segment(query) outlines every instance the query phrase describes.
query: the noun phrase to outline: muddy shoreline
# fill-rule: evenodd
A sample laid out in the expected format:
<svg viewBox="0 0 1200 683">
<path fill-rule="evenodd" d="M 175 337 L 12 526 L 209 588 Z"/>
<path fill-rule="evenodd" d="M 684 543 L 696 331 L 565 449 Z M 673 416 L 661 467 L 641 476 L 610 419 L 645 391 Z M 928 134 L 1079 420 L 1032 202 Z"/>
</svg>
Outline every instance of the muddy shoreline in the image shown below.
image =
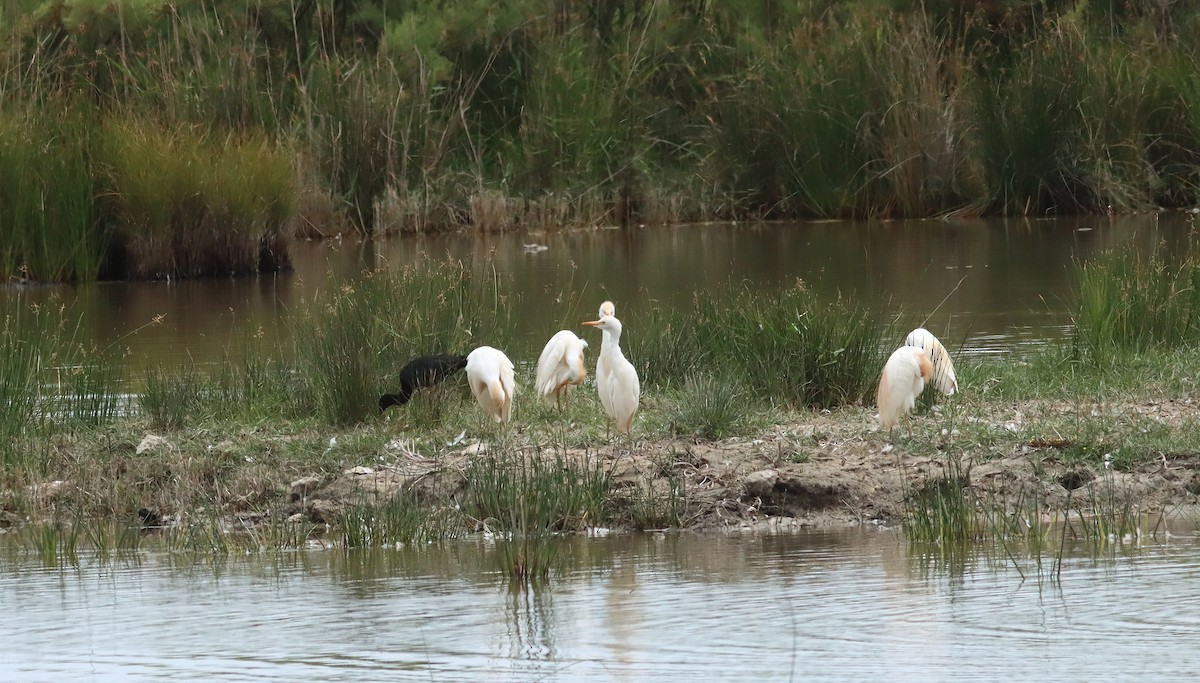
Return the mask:
<svg viewBox="0 0 1200 683">
<path fill-rule="evenodd" d="M 697 530 L 821 527 L 900 522 L 906 496 L 927 484 L 949 477 L 963 483 L 977 498 L 1014 511 L 1036 507 L 1047 513 L 1069 509 L 1086 513 L 1094 500 L 1119 501 L 1137 513 L 1177 512 L 1195 504 L 1200 487 L 1200 453 L 1161 453 L 1157 459 L 1124 471 L 1072 460 L 1062 454 L 1075 443 L 1061 436 L 1018 437 L 1012 419 L 998 426 L 1014 437 L 983 450 L 962 450 L 949 430 L 917 431 L 910 437 L 898 434 L 894 442 L 870 428 L 871 412 L 852 408 L 812 415 L 802 421 L 776 426 L 757 435 L 709 442 L 672 439 L 639 441 L 631 448 L 571 449 L 568 458 L 600 458 L 612 475 L 615 490 L 647 484 L 665 488 L 673 476 L 684 483 L 690 514 L 686 528 Z M 290 512 L 318 521 L 332 521 L 348 501 L 387 495 L 408 487 L 433 504 L 451 504 L 470 486 L 463 474 L 469 458 L 487 451 L 487 442 L 476 442 L 436 460 L 413 454 L 386 464 L 363 465 L 334 474 L 305 476 L 289 486 Z M 1175 419 L 1188 419 L 1188 406 L 1169 401 L 1141 407 Z M 1051 408 L 1026 406 L 1025 411 Z"/>
<path fill-rule="evenodd" d="M 1195 404 L 1186 398 L 1099 405 L 1032 401 L 982 404 L 962 413 L 969 417 L 943 416 L 938 408 L 914 417 L 911 436 L 897 429 L 893 440 L 876 430 L 873 412 L 860 407 L 805 413 L 752 434 L 714 442 L 679 438 L 635 438 L 631 444 L 599 441 L 583 448 L 546 445 L 520 435 L 497 448 L 505 453 L 599 465 L 610 476 L 609 495 L 616 519 L 627 519 L 639 493 L 681 487 L 684 511 L 677 526 L 691 531 L 774 530 L 903 522 L 906 496 L 949 477 L 983 507 L 1051 522 L 1066 510 L 1087 515 L 1095 506 L 1116 507 L 1139 515 L 1186 514 L 1200 495 L 1200 453 L 1145 451 L 1131 461 L 1110 464 L 1095 438 L 1074 437 L 1067 429 L 1083 413 L 1116 429 L 1145 430 L 1148 423 L 1181 434 L 1194 427 Z M 124 524 L 173 526 L 216 518 L 230 531 L 277 523 L 335 529 L 349 506 L 385 502 L 401 491 L 413 493 L 423 506 L 456 508 L 470 496 L 469 463 L 488 454 L 489 442 L 466 435 L 453 444 L 413 441 L 400 424 L 376 424 L 337 437 L 345 441 L 370 438 L 383 447 L 350 446 L 343 455 L 286 455 L 302 441 L 328 449 L 329 436 L 293 433 L 280 424 L 230 433 L 210 429 L 160 435 L 126 425 L 105 440 L 107 453 L 88 452 L 97 443 L 64 441 L 53 445 L 45 479 L 12 482 L 0 495 L 0 530 L 51 520 L 96 519 Z M 593 526 L 637 528 L 608 520 Z"/>
</svg>

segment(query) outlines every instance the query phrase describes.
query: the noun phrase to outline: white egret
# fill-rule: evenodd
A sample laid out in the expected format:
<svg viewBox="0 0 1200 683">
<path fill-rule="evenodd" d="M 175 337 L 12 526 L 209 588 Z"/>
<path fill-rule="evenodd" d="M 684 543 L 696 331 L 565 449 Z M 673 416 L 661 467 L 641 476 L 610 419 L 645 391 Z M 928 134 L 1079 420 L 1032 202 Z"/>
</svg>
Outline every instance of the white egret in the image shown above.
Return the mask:
<svg viewBox="0 0 1200 683">
<path fill-rule="evenodd" d="M 589 344 L 569 330 L 561 330 L 552 336 L 544 348 L 538 360 L 536 375 L 536 390 L 546 401 L 553 395 L 561 409 L 570 386 L 580 384 L 587 378 L 587 370 L 584 360 L 584 351 Z"/>
<path fill-rule="evenodd" d="M 489 346 L 482 346 L 472 351 L 467 357 L 466 370 L 471 389 L 482 410 L 497 422 L 509 422 L 511 415 L 512 404 L 516 393 L 513 362 L 501 351 Z"/>
<path fill-rule="evenodd" d="M 610 335 L 608 331 L 602 328 L 602 350 L 596 361 L 596 371 L 597 377 L 601 374 L 610 374 L 607 357 L 603 352 L 604 344 L 608 342 Z M 615 317 L 615 306 L 612 301 L 606 300 L 600 304 L 597 321 L 607 316 Z"/>
<path fill-rule="evenodd" d="M 932 363 L 923 348 L 909 346 L 902 346 L 893 352 L 886 363 L 880 379 L 877 395 L 880 429 L 889 429 L 889 435 L 902 416 L 905 420 L 906 428 L 911 436 L 911 428 L 908 416 L 925 384 L 932 377 L 933 371 Z"/>
<path fill-rule="evenodd" d="M 932 384 L 943 394 L 947 396 L 953 395 L 958 389 L 958 384 L 952 361 L 946 349 L 934 335 L 924 328 L 918 328 L 909 333 L 905 341 L 906 346 L 922 348 L 926 352 L 933 367 Z"/>
<path fill-rule="evenodd" d="M 597 363 L 596 383 L 601 402 L 608 417 L 615 423 L 617 431 L 623 433 L 629 433 L 639 404 L 640 394 L 640 382 L 635 368 L 624 356 L 619 345 L 622 332 L 622 323 L 613 315 L 603 315 L 596 321 L 586 321 L 581 324 L 599 328 L 603 334 L 602 345 Z"/>
</svg>

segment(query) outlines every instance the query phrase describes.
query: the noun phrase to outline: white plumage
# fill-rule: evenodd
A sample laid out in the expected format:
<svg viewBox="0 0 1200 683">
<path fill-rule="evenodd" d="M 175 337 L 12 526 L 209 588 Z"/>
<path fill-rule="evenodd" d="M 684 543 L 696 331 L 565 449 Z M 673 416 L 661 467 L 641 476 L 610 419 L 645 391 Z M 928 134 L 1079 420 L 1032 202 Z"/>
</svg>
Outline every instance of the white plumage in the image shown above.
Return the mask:
<svg viewBox="0 0 1200 683">
<path fill-rule="evenodd" d="M 918 328 L 909 333 L 905 341 L 906 346 L 922 348 L 928 356 L 933 368 L 932 383 L 941 393 L 947 396 L 953 395 L 958 389 L 958 384 L 952 361 L 946 349 L 934 335 L 924 328 Z"/>
<path fill-rule="evenodd" d="M 922 391 L 926 381 L 932 377 L 933 368 L 928 356 L 922 348 L 911 346 L 902 346 L 893 352 L 886 363 L 879 382 L 877 397 L 880 429 L 892 430 L 903 416 L 908 424 L 908 414 L 914 406 L 916 399 Z"/>
<path fill-rule="evenodd" d="M 584 351 L 588 346 L 587 342 L 568 330 L 561 330 L 552 336 L 544 348 L 538 360 L 536 376 L 536 390 L 547 401 L 553 395 L 560 406 L 571 385 L 579 385 L 586 379 L 587 371 L 584 359 Z"/>
<path fill-rule="evenodd" d="M 602 330 L 602 343 L 601 352 L 596 361 L 596 372 L 598 378 L 601 374 L 610 375 L 609 361 L 607 356 L 603 353 L 604 345 L 610 339 L 610 333 L 603 328 L 599 328 Z M 599 314 L 597 320 L 603 319 L 606 316 L 615 317 L 615 306 L 612 301 L 603 301 L 599 308 Z"/>
<path fill-rule="evenodd" d="M 602 345 L 597 364 L 596 384 L 602 405 L 609 418 L 613 420 L 618 432 L 629 433 L 639 405 L 640 393 L 640 382 L 635 368 L 624 356 L 619 345 L 622 332 L 622 323 L 612 315 L 603 315 L 599 320 L 586 322 L 582 324 L 599 328 L 603 333 Z"/>
<path fill-rule="evenodd" d="M 511 415 L 512 404 L 516 393 L 513 362 L 501 351 L 489 346 L 482 346 L 472 351 L 467 357 L 466 373 L 474 396 L 485 413 L 497 422 L 509 422 Z"/>
</svg>

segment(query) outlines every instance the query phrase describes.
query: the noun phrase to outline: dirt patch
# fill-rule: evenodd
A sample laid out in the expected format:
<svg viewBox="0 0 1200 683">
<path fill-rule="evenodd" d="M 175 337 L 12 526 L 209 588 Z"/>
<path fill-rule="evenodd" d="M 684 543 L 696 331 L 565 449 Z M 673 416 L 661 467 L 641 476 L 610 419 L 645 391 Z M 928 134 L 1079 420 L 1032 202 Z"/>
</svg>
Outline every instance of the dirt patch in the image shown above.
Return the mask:
<svg viewBox="0 0 1200 683">
<path fill-rule="evenodd" d="M 898 429 L 893 442 L 875 430 L 872 413 L 861 407 L 810 413 L 750 436 L 713 442 L 685 439 L 636 439 L 632 444 L 601 442 L 565 451 L 527 442 L 518 430 L 505 449 L 524 448 L 526 457 L 560 457 L 600 464 L 611 477 L 614 525 L 679 523 L 691 529 L 767 529 L 897 522 L 903 515 L 906 494 L 950 476 L 989 508 L 1047 513 L 1117 507 L 1138 512 L 1175 511 L 1194 504 L 1200 491 L 1200 449 L 1192 448 L 1196 405 L 1185 399 L 1104 405 L 1039 402 L 984 403 L 956 421 L 925 414 L 916 416 L 911 437 Z M 336 524 L 347 506 L 380 500 L 404 490 L 433 507 L 460 505 L 468 500 L 470 463 L 486 454 L 489 444 L 464 437 L 429 451 L 398 431 L 381 447 L 329 454 L 329 435 L 252 429 L 230 434 L 201 430 L 170 434 L 163 438 L 118 432 L 97 450 L 94 442 L 55 441 L 40 482 L 14 475 L 0 495 L 0 528 L 76 514 L 175 524 L 215 515 L 234 520 L 241 529 L 252 520 L 277 520 L 282 510 L 291 520 Z M 346 443 L 378 442 L 380 426 L 369 425 L 342 437 Z M 682 496 L 661 501 L 672 515 L 655 518 L 658 498 L 682 490 Z M 1154 444 L 1174 444 L 1175 452 L 1159 452 Z M 1106 462 L 1111 443 L 1116 463 Z M 682 514 L 671 507 L 682 499 Z"/>
<path fill-rule="evenodd" d="M 1071 462 L 1059 456 L 1071 443 L 1062 440 L 1018 438 L 967 451 L 949 434 L 936 435 L 932 444 L 899 434 L 894 443 L 871 429 L 872 417 L 864 409 L 818 414 L 802 422 L 780 425 L 752 438 L 734 438 L 714 443 L 679 440 L 640 441 L 631 447 L 569 450 L 566 457 L 602 459 L 617 488 L 643 486 L 666 491 L 671 480 L 682 481 L 689 509 L 688 527 L 699 529 L 760 526 L 833 526 L 896 521 L 901 517 L 905 495 L 924 484 L 951 476 L 959 477 L 978 499 L 1015 509 L 1087 509 L 1094 503 L 1127 505 L 1140 512 L 1155 512 L 1193 504 L 1200 489 L 1200 457 L 1195 454 L 1160 454 L 1158 460 L 1126 471 Z M 487 449 L 487 443 L 476 443 L 435 460 L 411 454 L 385 466 L 358 467 L 314 482 L 303 480 L 292 485 L 292 511 L 323 521 L 347 504 L 407 488 L 432 503 L 456 500 L 468 485 L 465 474 L 469 460 Z M 1190 413 L 1170 405 L 1138 407 L 1179 421 L 1191 419 Z M 997 418 L 1000 426 L 1022 420 L 1025 414 L 1051 408 L 1026 405 Z"/>
</svg>

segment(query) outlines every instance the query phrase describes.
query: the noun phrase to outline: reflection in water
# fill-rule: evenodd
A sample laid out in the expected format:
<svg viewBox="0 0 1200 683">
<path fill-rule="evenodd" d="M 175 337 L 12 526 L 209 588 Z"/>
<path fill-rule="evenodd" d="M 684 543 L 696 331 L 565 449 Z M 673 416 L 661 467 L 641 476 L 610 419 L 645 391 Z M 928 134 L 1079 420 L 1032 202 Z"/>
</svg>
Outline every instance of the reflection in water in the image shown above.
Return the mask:
<svg viewBox="0 0 1200 683">
<path fill-rule="evenodd" d="M 279 553 L 214 560 L 145 554 L 136 562 L 88 563 L 69 569 L 43 569 L 31 558 L 0 553 L 0 633 L 0 680 L 481 680 L 831 680 L 955 681 L 971 679 L 1058 680 L 1119 680 L 1152 673 L 1155 680 L 1188 680 L 1200 664 L 1200 605 L 1185 595 L 1200 577 L 1200 545 L 1194 535 L 1171 536 L 1131 552 L 1066 557 L 1061 582 L 1022 578 L 1004 558 L 978 554 L 949 574 L 935 561 L 911 555 L 895 531 L 864 529 L 769 536 L 625 535 L 568 542 L 571 571 L 532 591 L 514 591 L 496 569 L 491 546 L 474 542 L 397 551 Z"/>
<path fill-rule="evenodd" d="M 730 281 L 748 282 L 767 296 L 800 280 L 830 297 L 842 293 L 877 308 L 882 319 L 899 318 L 903 329 L 923 324 L 937 334 L 956 355 L 1001 352 L 1059 337 L 1070 322 L 1073 262 L 1109 248 L 1130 244 L 1147 251 L 1163 240 L 1185 247 L 1191 227 L 1181 216 L 1044 220 L 909 221 L 876 223 L 726 224 L 619 230 L 568 231 L 540 234 L 423 236 L 364 242 L 294 243 L 295 273 L 250 278 L 154 283 L 105 283 L 84 287 L 7 288 L 0 291 L 0 298 L 44 302 L 51 297 L 77 299 L 87 314 L 88 329 L 101 344 L 115 343 L 130 350 L 130 362 L 143 367 L 192 359 L 204 363 L 220 362 L 225 347 L 261 330 L 268 345 L 291 337 L 283 322 L 289 310 L 304 306 L 316 291 L 359 275 L 366 268 L 398 268 L 426 259 L 470 259 L 511 277 L 520 298 L 515 315 L 538 348 L 549 332 L 591 317 L 599 300 L 614 299 L 623 310 L 636 310 L 652 301 L 687 307 L 693 294 Z M 550 247 L 532 254 L 521 246 L 532 240 Z M 159 315 L 162 324 L 149 325 Z"/>
</svg>

